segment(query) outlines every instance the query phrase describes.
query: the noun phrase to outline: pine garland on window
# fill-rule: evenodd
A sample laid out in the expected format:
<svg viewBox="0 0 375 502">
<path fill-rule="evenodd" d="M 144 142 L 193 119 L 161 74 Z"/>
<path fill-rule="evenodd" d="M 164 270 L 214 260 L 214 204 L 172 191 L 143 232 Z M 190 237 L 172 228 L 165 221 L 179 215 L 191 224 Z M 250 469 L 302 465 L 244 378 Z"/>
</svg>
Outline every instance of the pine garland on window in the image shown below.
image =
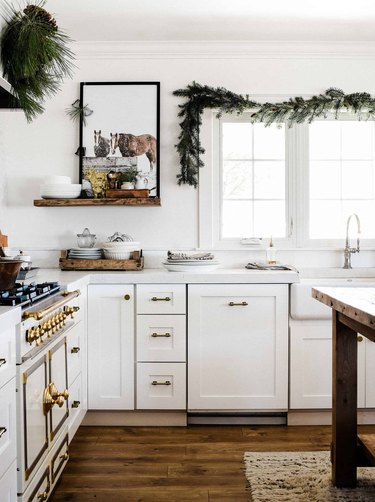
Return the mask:
<svg viewBox="0 0 375 502">
<path fill-rule="evenodd" d="M 311 123 L 314 119 L 327 117 L 328 113 L 333 113 L 336 120 L 341 110 L 357 115 L 359 120 L 375 119 L 375 100 L 369 93 L 361 92 L 346 94 L 340 89 L 330 88 L 323 93 L 307 99 L 300 97 L 293 97 L 286 101 L 275 103 L 259 103 L 250 99 L 249 95 L 236 94 L 222 87 L 215 88 L 193 82 L 184 89 L 180 89 L 173 92 L 175 96 L 186 98 L 185 102 L 179 105 L 180 111 L 178 115 L 181 119 L 180 126 L 181 130 L 176 147 L 179 154 L 181 171 L 177 176 L 179 185 L 186 184 L 198 187 L 199 169 L 204 165 L 200 157 L 205 151 L 201 144 L 199 133 L 202 122 L 202 114 L 205 109 L 213 109 L 218 110 L 217 116 L 220 117 L 224 113 L 234 113 L 241 114 L 247 110 L 252 111 L 249 119 L 253 122 L 264 122 L 266 126 L 276 123 L 285 123 L 289 126 L 300 123 L 307 122 Z"/>
<path fill-rule="evenodd" d="M 13 88 L 14 93 L 22 108 L 28 121 L 44 111 L 43 105 L 45 98 L 53 95 L 59 90 L 61 82 L 66 76 L 71 77 L 73 68 L 73 54 L 66 45 L 71 39 L 59 30 L 54 18 L 43 8 L 47 0 L 39 0 L 32 4 L 28 0 L 24 9 L 19 10 L 9 3 L 5 3 L 4 10 L 5 25 L 0 36 L 1 61 L 3 68 L 3 73 Z"/>
</svg>

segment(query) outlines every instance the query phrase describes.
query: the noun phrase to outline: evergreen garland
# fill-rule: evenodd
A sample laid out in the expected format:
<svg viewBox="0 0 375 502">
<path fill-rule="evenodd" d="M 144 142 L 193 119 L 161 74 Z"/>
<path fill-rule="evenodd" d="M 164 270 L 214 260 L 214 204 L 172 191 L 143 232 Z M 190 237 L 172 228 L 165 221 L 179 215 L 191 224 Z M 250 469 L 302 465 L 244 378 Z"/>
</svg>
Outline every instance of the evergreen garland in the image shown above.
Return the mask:
<svg viewBox="0 0 375 502">
<path fill-rule="evenodd" d="M 71 104 L 70 108 L 66 108 L 66 112 L 70 119 L 74 121 L 78 121 L 82 120 L 83 125 L 86 126 L 87 122 L 86 117 L 92 115 L 93 111 L 86 105 L 81 106 L 81 104 L 80 99 L 77 99 Z"/>
<path fill-rule="evenodd" d="M 178 185 L 185 184 L 191 185 L 196 188 L 198 184 L 199 169 L 204 165 L 200 157 L 205 151 L 200 142 L 199 134 L 204 109 L 218 109 L 217 118 L 224 113 L 234 113 L 241 114 L 247 110 L 253 110 L 250 116 L 251 122 L 262 122 L 267 126 L 276 123 L 286 123 L 289 127 L 293 124 L 307 122 L 311 123 L 315 119 L 321 117 L 327 118 L 328 113 L 333 113 L 336 120 L 341 110 L 356 114 L 359 120 L 375 119 L 375 99 L 369 94 L 364 92 L 360 93 L 345 94 L 341 89 L 330 88 L 323 93 L 307 99 L 300 97 L 295 97 L 279 103 L 259 103 L 250 99 L 248 95 L 236 94 L 222 87 L 215 88 L 193 82 L 184 89 L 180 89 L 173 92 L 175 96 L 186 98 L 185 102 L 179 105 L 180 110 L 177 116 L 181 118 L 180 126 L 181 130 L 178 143 L 175 145 L 180 158 L 181 172 L 177 175 Z"/>
<path fill-rule="evenodd" d="M 12 5 L 6 2 L 4 10 L 5 25 L 0 36 L 0 43 L 1 59 L 3 67 L 3 73 L 13 88 L 15 96 L 19 102 L 29 123 L 38 114 L 44 111 L 43 105 L 45 98 L 53 95 L 59 90 L 62 80 L 67 76 L 72 77 L 72 66 L 73 54 L 67 46 L 70 39 L 60 31 L 54 18 L 43 8 L 47 0 L 38 0 L 33 4 L 28 0 L 25 8 L 21 12 Z"/>
</svg>

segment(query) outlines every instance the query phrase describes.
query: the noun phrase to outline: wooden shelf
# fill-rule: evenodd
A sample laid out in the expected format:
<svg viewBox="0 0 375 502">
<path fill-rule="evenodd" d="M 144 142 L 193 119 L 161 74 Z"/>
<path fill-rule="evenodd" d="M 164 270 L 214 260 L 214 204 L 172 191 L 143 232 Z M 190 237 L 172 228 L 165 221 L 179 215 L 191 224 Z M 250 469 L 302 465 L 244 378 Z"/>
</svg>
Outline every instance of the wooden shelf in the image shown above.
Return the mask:
<svg viewBox="0 0 375 502">
<path fill-rule="evenodd" d="M 161 206 L 161 202 L 160 198 L 152 197 L 154 198 L 125 198 L 121 199 L 113 198 L 91 199 L 42 199 L 34 200 L 34 206 L 39 207 L 56 207 L 79 206 Z"/>
</svg>

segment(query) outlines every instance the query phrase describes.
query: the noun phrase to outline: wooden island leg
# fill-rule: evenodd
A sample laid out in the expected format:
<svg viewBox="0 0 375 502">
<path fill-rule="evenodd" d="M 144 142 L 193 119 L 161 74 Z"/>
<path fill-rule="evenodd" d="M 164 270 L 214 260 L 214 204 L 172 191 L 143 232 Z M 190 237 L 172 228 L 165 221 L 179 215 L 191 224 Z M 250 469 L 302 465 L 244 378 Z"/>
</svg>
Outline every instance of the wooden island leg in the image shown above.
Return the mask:
<svg viewBox="0 0 375 502">
<path fill-rule="evenodd" d="M 332 435 L 332 483 L 338 487 L 355 487 L 357 479 L 357 461 L 356 457 L 357 441 L 357 333 L 339 321 L 340 314 L 333 309 L 332 314 L 332 351 L 333 363 L 332 394 L 333 398 Z"/>
</svg>

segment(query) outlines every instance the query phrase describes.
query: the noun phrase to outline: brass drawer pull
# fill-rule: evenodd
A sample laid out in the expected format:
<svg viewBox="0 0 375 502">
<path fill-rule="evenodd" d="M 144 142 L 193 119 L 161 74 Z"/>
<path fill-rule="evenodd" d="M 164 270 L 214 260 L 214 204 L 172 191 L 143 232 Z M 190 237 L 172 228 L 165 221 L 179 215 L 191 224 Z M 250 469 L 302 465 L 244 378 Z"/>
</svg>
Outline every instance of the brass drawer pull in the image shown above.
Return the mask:
<svg viewBox="0 0 375 502">
<path fill-rule="evenodd" d="M 362 335 L 358 335 L 357 337 L 357 341 L 360 342 L 364 341 L 363 340 L 363 336 Z"/>
<path fill-rule="evenodd" d="M 228 305 L 232 307 L 233 306 L 248 306 L 248 303 L 245 301 L 244 301 L 237 303 L 231 301 Z"/>
<path fill-rule="evenodd" d="M 0 427 L 0 438 L 7 432 L 7 428 L 5 427 Z"/>
<path fill-rule="evenodd" d="M 159 382 L 154 380 L 155 381 L 152 381 L 151 385 L 155 386 L 157 385 L 161 385 L 170 386 L 171 384 L 171 382 L 167 380 L 168 381 L 163 382 Z"/>
<path fill-rule="evenodd" d="M 72 353 L 78 353 L 80 351 L 80 347 L 72 347 L 71 352 Z"/>
<path fill-rule="evenodd" d="M 155 302 L 158 301 L 171 301 L 171 298 L 167 296 L 167 297 L 162 298 L 158 297 L 152 297 L 151 300 Z"/>
<path fill-rule="evenodd" d="M 80 401 L 76 400 L 75 399 L 72 403 L 71 407 L 74 408 L 78 408 L 80 405 Z"/>
<path fill-rule="evenodd" d="M 50 491 L 50 484 L 48 480 L 47 485 L 45 491 L 43 493 L 39 493 L 38 491 L 37 498 L 39 500 L 45 501 L 47 500 L 49 495 L 48 495 Z"/>
<path fill-rule="evenodd" d="M 69 459 L 69 453 L 67 452 L 63 453 L 65 454 L 60 455 L 60 457 L 59 458 L 63 460 L 64 460 L 64 461 Z"/>
<path fill-rule="evenodd" d="M 164 337 L 168 338 L 172 336 L 171 335 L 170 333 L 159 334 L 154 332 L 151 336 L 155 338 L 158 337 Z"/>
<path fill-rule="evenodd" d="M 6 359 L 4 358 L 0 358 L 0 367 L 6 364 Z"/>
</svg>

